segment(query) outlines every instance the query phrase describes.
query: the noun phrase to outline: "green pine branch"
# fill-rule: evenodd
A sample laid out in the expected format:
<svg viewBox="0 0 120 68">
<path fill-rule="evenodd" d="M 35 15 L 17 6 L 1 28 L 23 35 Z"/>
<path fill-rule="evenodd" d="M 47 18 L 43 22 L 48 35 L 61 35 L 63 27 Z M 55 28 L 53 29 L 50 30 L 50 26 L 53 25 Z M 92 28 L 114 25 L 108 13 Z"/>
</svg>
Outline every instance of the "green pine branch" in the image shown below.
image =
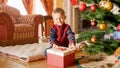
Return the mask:
<svg viewBox="0 0 120 68">
<path fill-rule="evenodd" d="M 102 0 L 80 0 L 80 1 L 90 4 L 95 3 L 96 4 L 100 4 L 98 3 Z M 114 3 L 120 7 L 120 0 L 109 0 Z"/>
<path fill-rule="evenodd" d="M 111 40 L 107 39 L 106 40 L 102 39 L 94 43 L 90 43 L 89 47 L 88 45 L 83 46 L 83 52 L 89 55 L 95 55 L 100 53 L 104 53 L 103 52 L 107 54 L 108 55 L 109 55 L 113 54 L 116 49 L 120 46 L 120 42 L 117 41 L 112 39 Z"/>
<path fill-rule="evenodd" d="M 115 50 L 119 47 L 120 47 L 120 42 L 116 40 L 110 39 L 103 39 L 103 35 L 105 34 L 109 34 L 113 32 L 114 31 L 114 27 L 117 27 L 118 24 L 120 24 L 120 14 L 113 14 L 112 12 L 108 11 L 101 7 L 97 7 L 95 12 L 91 12 L 90 8 L 87 8 L 85 11 L 81 12 L 80 11 L 80 16 L 82 16 L 82 18 L 87 20 L 91 20 L 95 19 L 96 20 L 98 24 L 104 22 L 108 24 L 106 25 L 108 25 L 106 30 L 102 31 L 102 30 L 93 31 L 89 30 L 91 31 L 86 31 L 79 33 L 79 38 L 78 36 L 77 43 L 78 43 L 82 41 L 91 39 L 91 37 L 95 35 L 97 38 L 97 42 L 93 43 L 90 43 L 89 47 L 88 45 L 83 46 L 83 51 L 88 54 L 91 55 L 93 55 L 104 52 L 105 53 L 109 55 L 113 54 Z M 79 0 L 82 1 L 88 4 L 93 4 L 91 3 L 100 4 L 98 3 L 102 0 Z M 120 7 L 120 0 L 109 0 L 112 2 Z"/>
<path fill-rule="evenodd" d="M 114 25 L 112 26 L 117 26 L 120 22 L 120 14 L 116 14 L 116 15 L 111 12 L 104 9 L 105 8 L 100 7 L 98 8 L 97 6 L 96 11 L 97 12 L 91 12 L 89 8 L 85 11 L 84 12 L 80 12 L 81 15 L 83 19 L 91 20 L 94 19 L 98 22 L 96 23 L 100 23 L 104 21 L 106 23 Z"/>
<path fill-rule="evenodd" d="M 79 0 L 85 2 L 89 4 L 93 3 L 97 4 L 102 0 Z"/>
<path fill-rule="evenodd" d="M 85 40 L 89 40 L 94 36 L 96 36 L 97 39 L 100 39 L 104 37 L 102 36 L 106 33 L 103 31 L 99 30 L 95 31 L 97 30 L 94 31 L 90 30 L 88 31 L 84 31 L 80 33 L 79 34 L 79 35 L 76 41 L 78 42 L 76 43 L 78 43 Z"/>
</svg>

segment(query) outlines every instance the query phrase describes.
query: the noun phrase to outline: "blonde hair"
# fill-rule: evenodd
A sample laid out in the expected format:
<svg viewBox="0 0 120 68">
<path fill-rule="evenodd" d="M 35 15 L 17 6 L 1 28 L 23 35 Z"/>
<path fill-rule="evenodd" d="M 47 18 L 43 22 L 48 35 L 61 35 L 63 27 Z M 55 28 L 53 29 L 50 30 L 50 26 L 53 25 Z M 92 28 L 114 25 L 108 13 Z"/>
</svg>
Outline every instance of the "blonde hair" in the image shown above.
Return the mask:
<svg viewBox="0 0 120 68">
<path fill-rule="evenodd" d="M 57 8 L 53 11 L 52 15 L 53 17 L 53 14 L 58 13 L 59 13 L 65 16 L 65 11 L 61 8 Z"/>
</svg>

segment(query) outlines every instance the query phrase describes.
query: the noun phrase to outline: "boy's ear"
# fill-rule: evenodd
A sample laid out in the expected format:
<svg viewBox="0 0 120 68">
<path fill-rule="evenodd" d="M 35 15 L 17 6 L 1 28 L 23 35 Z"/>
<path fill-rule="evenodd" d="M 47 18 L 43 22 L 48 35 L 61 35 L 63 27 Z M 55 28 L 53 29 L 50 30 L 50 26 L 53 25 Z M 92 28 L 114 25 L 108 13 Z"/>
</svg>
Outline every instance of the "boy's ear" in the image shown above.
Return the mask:
<svg viewBox="0 0 120 68">
<path fill-rule="evenodd" d="M 64 16 L 64 19 L 66 19 L 66 16 Z"/>
</svg>

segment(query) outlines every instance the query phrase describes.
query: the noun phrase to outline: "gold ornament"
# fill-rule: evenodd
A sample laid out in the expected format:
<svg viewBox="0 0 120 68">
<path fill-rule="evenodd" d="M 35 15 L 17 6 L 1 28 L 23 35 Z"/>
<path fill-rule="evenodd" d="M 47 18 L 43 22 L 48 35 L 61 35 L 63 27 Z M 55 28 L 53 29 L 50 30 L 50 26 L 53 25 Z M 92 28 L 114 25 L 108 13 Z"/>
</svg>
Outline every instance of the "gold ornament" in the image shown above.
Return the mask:
<svg viewBox="0 0 120 68">
<path fill-rule="evenodd" d="M 111 11 L 109 10 L 113 9 L 113 3 L 112 2 L 108 0 L 108 1 L 105 2 L 104 7 L 106 10 Z"/>
<path fill-rule="evenodd" d="M 107 24 L 103 22 L 99 24 L 99 29 L 104 30 L 107 28 Z"/>
<path fill-rule="evenodd" d="M 105 7 L 104 8 L 109 11 L 113 9 L 113 3 L 111 1 L 107 0 L 101 0 L 99 3 L 100 8 L 101 7 Z"/>
</svg>

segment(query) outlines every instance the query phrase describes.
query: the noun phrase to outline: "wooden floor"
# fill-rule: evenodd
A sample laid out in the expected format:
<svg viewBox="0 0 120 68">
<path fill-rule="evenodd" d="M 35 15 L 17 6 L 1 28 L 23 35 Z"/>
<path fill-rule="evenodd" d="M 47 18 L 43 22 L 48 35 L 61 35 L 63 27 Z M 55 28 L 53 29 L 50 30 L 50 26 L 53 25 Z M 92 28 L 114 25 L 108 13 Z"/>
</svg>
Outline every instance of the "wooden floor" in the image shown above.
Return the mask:
<svg viewBox="0 0 120 68">
<path fill-rule="evenodd" d="M 57 68 L 59 67 L 55 67 L 47 65 L 47 63 L 46 59 L 36 61 L 27 63 L 13 59 L 8 58 L 1 56 L 0 57 L 0 68 Z M 76 56 L 75 54 L 76 58 L 77 58 L 81 56 L 81 53 L 80 52 L 76 52 Z M 68 67 L 66 68 L 77 68 L 75 64 L 71 65 Z"/>
</svg>

